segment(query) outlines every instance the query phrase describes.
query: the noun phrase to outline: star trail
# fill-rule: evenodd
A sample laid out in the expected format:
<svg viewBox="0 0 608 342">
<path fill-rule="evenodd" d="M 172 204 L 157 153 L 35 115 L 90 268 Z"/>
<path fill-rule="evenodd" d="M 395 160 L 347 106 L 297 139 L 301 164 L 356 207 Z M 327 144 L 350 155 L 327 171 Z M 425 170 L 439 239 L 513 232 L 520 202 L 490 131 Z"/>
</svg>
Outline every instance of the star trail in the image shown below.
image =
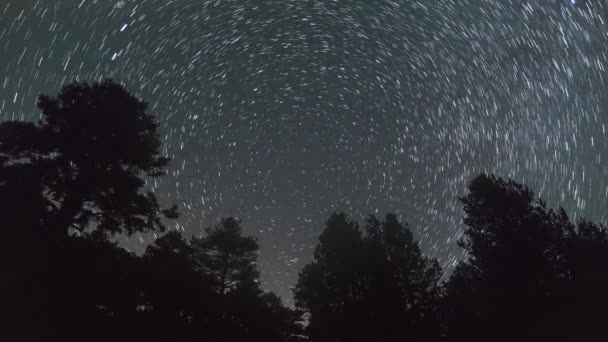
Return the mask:
<svg viewBox="0 0 608 342">
<path fill-rule="evenodd" d="M 0 119 L 38 119 L 35 98 L 40 93 L 56 94 L 64 82 L 113 78 L 148 103 L 161 122 L 165 153 L 174 159 L 168 176 L 148 184 L 164 203 L 178 203 L 182 216 L 172 227 L 191 237 L 223 216 L 238 216 L 249 234 L 259 236 L 264 286 L 289 299 L 300 267 L 309 261 L 324 221 L 332 211 L 344 211 L 359 219 L 368 213 L 394 212 L 409 222 L 427 255 L 437 257 L 448 270 L 461 255 L 455 243 L 461 231 L 462 210 L 456 197 L 464 193 L 467 182 L 479 172 L 490 172 L 528 184 L 552 206 L 563 206 L 572 215 L 603 221 L 608 195 L 608 170 L 601 165 L 608 156 L 607 114 L 608 6 L 598 0 L 442 0 L 237 0 L 196 1 L 190 0 L 60 0 L 3 0 L 0 5 Z M 142 252 L 154 235 L 134 235 L 123 242 L 130 250 Z"/>
</svg>

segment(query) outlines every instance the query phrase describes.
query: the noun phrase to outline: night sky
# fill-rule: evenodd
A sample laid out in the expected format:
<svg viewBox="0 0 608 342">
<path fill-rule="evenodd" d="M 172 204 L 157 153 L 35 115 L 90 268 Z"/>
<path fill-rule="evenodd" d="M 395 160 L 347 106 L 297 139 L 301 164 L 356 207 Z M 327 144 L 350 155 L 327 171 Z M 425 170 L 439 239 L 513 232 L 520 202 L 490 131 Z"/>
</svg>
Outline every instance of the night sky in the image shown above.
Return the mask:
<svg viewBox="0 0 608 342">
<path fill-rule="evenodd" d="M 298 270 L 309 261 L 324 221 L 332 211 L 345 211 L 358 220 L 367 213 L 393 211 L 409 222 L 425 252 L 449 268 L 462 255 L 454 243 L 461 231 L 462 210 L 456 199 L 479 171 L 512 177 L 531 186 L 552 206 L 564 206 L 570 214 L 604 221 L 608 188 L 608 169 L 602 166 L 608 158 L 608 72 L 608 7 L 603 0 L 237 0 L 0 0 L 0 119 L 38 119 L 35 98 L 40 92 L 55 95 L 63 84 L 76 79 L 90 81 L 112 78 L 149 103 L 149 110 L 160 118 L 165 152 L 173 158 L 169 176 L 149 184 L 164 203 L 178 203 L 183 216 L 171 227 L 191 236 L 223 216 L 239 216 L 248 234 L 259 235 L 261 269 L 265 288 L 275 291 L 289 301 Z M 135 235 L 123 243 L 131 250 L 140 252 L 154 239 L 153 235 Z"/>
</svg>

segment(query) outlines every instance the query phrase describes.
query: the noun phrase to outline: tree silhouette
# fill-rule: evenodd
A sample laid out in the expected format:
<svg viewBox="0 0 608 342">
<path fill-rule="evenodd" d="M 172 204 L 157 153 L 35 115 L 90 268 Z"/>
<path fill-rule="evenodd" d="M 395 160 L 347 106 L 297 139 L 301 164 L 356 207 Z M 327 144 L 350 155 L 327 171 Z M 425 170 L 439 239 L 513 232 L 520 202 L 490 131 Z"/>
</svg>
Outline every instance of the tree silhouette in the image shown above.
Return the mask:
<svg viewBox="0 0 608 342">
<path fill-rule="evenodd" d="M 108 238 L 114 234 L 165 230 L 163 218 L 177 218 L 176 208 L 162 209 L 153 193 L 144 191 L 146 178 L 162 176 L 169 160 L 161 154 L 156 117 L 146 113 L 146 104 L 112 81 L 91 84 L 75 82 L 63 87 L 58 97 L 40 96 L 38 103 L 43 118 L 37 123 L 15 121 L 0 123 L 0 201 L 3 280 L 0 285 L 4 329 L 0 332 L 2 341 L 191 341 L 206 340 L 222 342 L 246 341 L 289 342 L 311 340 L 315 342 L 426 341 L 605 341 L 608 335 L 603 326 L 604 309 L 608 306 L 608 228 L 581 218 L 574 225 L 563 209 L 551 210 L 526 185 L 482 173 L 470 183 L 466 195 L 460 198 L 464 211 L 464 234 L 459 243 L 468 256 L 456 266 L 448 281 L 440 284 L 441 270 L 436 260 L 424 256 L 407 225 L 390 212 L 382 220 L 370 214 L 362 228 L 342 212 L 328 217 L 311 262 L 303 267 L 294 290 L 297 311 L 284 306 L 280 297 L 262 289 L 257 263 L 258 239 L 244 235 L 240 220 L 233 217 L 222 218 L 217 225 L 205 229 L 205 235 L 187 240 L 178 231 L 170 231 L 154 241 L 139 258 Z M 306 329 L 298 321 L 307 316 Z"/>
<path fill-rule="evenodd" d="M 259 275 L 256 265 L 258 246 L 255 238 L 242 236 L 241 221 L 231 217 L 221 219 L 220 223 L 213 227 L 205 228 L 206 236 L 201 238 L 194 238 L 192 242 L 201 271 L 211 278 L 219 295 L 240 287 L 257 287 Z"/>
<path fill-rule="evenodd" d="M 196 263 L 191 245 L 176 231 L 172 231 L 159 238 L 151 245 L 147 249 L 143 257 L 143 265 L 141 281 L 142 287 L 142 302 L 140 307 L 141 315 L 153 340 L 174 340 L 186 341 L 193 340 L 195 325 L 200 324 L 201 309 L 208 305 L 216 304 L 212 295 L 211 285 L 203 275 L 195 269 Z"/>
<path fill-rule="evenodd" d="M 206 235 L 188 242 L 176 231 L 169 232 L 149 246 L 144 256 L 145 274 L 143 285 L 143 303 L 142 307 L 144 322 L 151 325 L 155 331 L 151 338 L 161 340 L 174 339 L 182 341 L 194 341 L 202 337 L 215 341 L 235 341 L 248 340 L 276 342 L 290 341 L 302 331 L 298 326 L 299 313 L 283 306 L 280 298 L 273 294 L 262 291 L 256 266 L 258 246 L 255 238 L 243 236 L 240 220 L 229 217 L 221 219 L 217 225 L 206 229 Z"/>
<path fill-rule="evenodd" d="M 309 333 L 313 341 L 324 341 L 355 340 L 357 333 L 352 327 L 357 326 L 359 314 L 357 310 L 364 294 L 363 263 L 364 256 L 363 251 L 362 233 L 357 223 L 350 221 L 345 213 L 334 214 L 327 220 L 325 230 L 321 233 L 318 244 L 314 252 L 314 261 L 304 267 L 300 273 L 294 293 L 296 305 L 310 314 Z"/>
<path fill-rule="evenodd" d="M 431 340 L 438 337 L 439 322 L 435 314 L 439 289 L 438 282 L 441 273 L 437 262 L 423 257 L 408 228 L 400 223 L 394 214 L 388 214 L 382 223 L 374 215 L 368 218 L 364 234 L 357 224 L 342 213 L 332 215 L 326 223 L 326 227 L 320 236 L 313 262 L 305 266 L 300 274 L 294 293 L 297 306 L 310 314 L 308 331 L 313 341 L 395 341 L 409 338 Z"/>
<path fill-rule="evenodd" d="M 400 223 L 395 215 L 388 213 L 382 222 L 372 215 L 367 219 L 366 232 L 367 251 L 370 274 L 369 279 L 370 293 L 368 309 L 367 311 L 371 321 L 376 322 L 376 328 L 371 331 L 368 340 L 379 339 L 386 341 L 399 341 L 405 339 L 430 341 L 435 340 L 439 337 L 439 318 L 437 314 L 437 307 L 440 290 L 439 282 L 441 275 L 441 270 L 437 261 L 423 257 L 418 245 L 414 240 L 413 235 L 406 224 Z"/>
<path fill-rule="evenodd" d="M 603 225 L 580 219 L 577 225 L 577 234 L 568 238 L 566 259 L 567 267 L 564 273 L 569 281 L 561 287 L 560 307 L 558 313 L 563 317 L 569 318 L 566 326 L 571 329 L 563 335 L 571 340 L 592 341 L 605 341 L 608 336 L 603 323 L 604 312 L 608 306 L 608 268 L 606 264 L 608 257 L 608 229 Z"/>
<path fill-rule="evenodd" d="M 3 306 L 15 320 L 5 331 L 5 336 L 21 340 L 54 339 L 69 341 L 94 340 L 90 333 L 97 325 L 110 323 L 118 330 L 108 329 L 96 335 L 100 339 L 109 336 L 124 336 L 118 327 L 125 327 L 127 322 L 134 322 L 139 292 L 138 273 L 140 268 L 136 258 L 114 244 L 105 241 L 110 234 L 165 229 L 161 217 L 173 218 L 177 216 L 175 207 L 162 211 L 152 192 L 144 193 L 145 177 L 160 177 L 169 160 L 159 153 L 160 144 L 155 117 L 146 113 L 146 104 L 132 96 L 121 86 L 110 81 L 91 84 L 77 82 L 64 86 L 56 98 L 40 95 L 37 103 L 43 118 L 37 123 L 14 121 L 0 123 L 0 199 L 2 214 L 2 250 L 8 254 L 2 263 L 9 281 L 2 282 Z M 76 230 L 82 238 L 75 238 L 72 234 Z"/>
<path fill-rule="evenodd" d="M 458 265 L 446 285 L 445 306 L 447 333 L 451 341 L 512 341 L 569 340 L 572 326 L 564 313 L 566 289 L 570 280 L 567 249 L 568 241 L 577 239 L 575 230 L 563 210 L 554 211 L 547 208 L 542 201 L 534 199 L 534 193 L 525 186 L 512 181 L 481 174 L 470 183 L 468 193 L 460 199 L 464 206 L 464 222 L 466 226 L 463 239 L 458 244 L 468 252 L 468 259 Z"/>
<path fill-rule="evenodd" d="M 10 302 L 5 301 L 2 310 L 6 325 L 1 333 L 2 340 L 11 341 L 57 340 L 66 341 L 101 341 L 123 337 L 127 337 L 129 332 L 138 330 L 130 327 L 137 325 L 137 307 L 140 302 L 140 276 L 138 258 L 112 243 L 89 238 L 66 237 L 60 240 L 47 241 L 39 239 L 34 239 L 22 245 L 22 258 L 12 260 L 16 265 L 15 282 L 3 283 L 3 298 L 8 298 Z M 104 330 L 99 327 L 108 325 Z"/>
<path fill-rule="evenodd" d="M 7 122 L 0 124 L 0 198 L 2 205 L 3 251 L 9 252 L 2 264 L 7 276 L 1 284 L 3 311 L 7 328 L 0 332 L 6 341 L 133 341 L 197 341 L 203 339 L 229 342 L 247 340 L 275 342 L 297 341 L 302 332 L 298 320 L 302 313 L 283 306 L 280 297 L 261 289 L 257 260 L 258 246 L 255 238 L 242 235 L 240 220 L 224 217 L 216 227 L 207 228 L 205 236 L 188 242 L 176 230 L 163 235 L 147 248 L 144 256 L 136 257 L 107 238 L 114 234 L 164 229 L 162 218 L 176 218 L 175 207 L 162 211 L 153 193 L 144 193 L 145 177 L 161 176 L 169 160 L 162 156 L 155 118 L 145 112 L 146 104 L 131 95 L 120 85 L 107 81 L 92 84 L 75 83 L 65 86 L 57 97 L 40 96 L 38 104 L 43 114 L 39 123 Z"/>
<path fill-rule="evenodd" d="M 2 190 L 4 196 L 12 195 L 10 187 L 27 182 L 26 190 L 40 191 L 44 206 L 37 204 L 36 213 L 43 211 L 41 218 L 36 218 L 45 229 L 51 229 L 62 236 L 72 229 L 82 232 L 93 225 L 100 234 L 163 229 L 161 214 L 172 219 L 177 216 L 175 207 L 162 211 L 153 193 L 141 193 L 145 182 L 142 176 L 155 177 L 162 175 L 168 159 L 160 154 L 160 141 L 157 130 L 158 125 L 154 116 L 146 113 L 146 104 L 130 94 L 120 85 L 108 80 L 101 83 L 88 84 L 75 82 L 65 86 L 55 99 L 42 94 L 37 101 L 43 118 L 37 123 L 13 121 L 0 124 L 0 147 L 2 184 L 9 187 Z M 8 222 L 21 220 L 17 218 Z"/>
<path fill-rule="evenodd" d="M 212 332 L 213 340 L 222 341 L 257 340 L 262 341 L 287 341 L 298 332 L 296 321 L 299 317 L 297 313 L 283 306 L 279 297 L 271 293 L 265 293 L 261 288 L 257 265 L 258 245 L 255 237 L 243 236 L 241 221 L 233 217 L 221 218 L 217 225 L 205 229 L 205 236 L 192 239 L 191 244 L 195 261 L 195 267 L 209 282 L 209 288 L 215 295 L 213 299 L 214 307 L 207 310 L 205 314 L 210 327 L 207 333 Z"/>
</svg>

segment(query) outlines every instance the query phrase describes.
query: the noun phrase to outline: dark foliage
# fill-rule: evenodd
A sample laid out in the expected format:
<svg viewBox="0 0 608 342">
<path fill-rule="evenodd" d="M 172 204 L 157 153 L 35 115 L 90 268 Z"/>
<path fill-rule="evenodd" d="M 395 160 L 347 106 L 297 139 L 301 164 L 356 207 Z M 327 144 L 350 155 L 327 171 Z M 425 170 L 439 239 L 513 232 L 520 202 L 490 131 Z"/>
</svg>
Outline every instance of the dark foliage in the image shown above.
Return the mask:
<svg viewBox="0 0 608 342">
<path fill-rule="evenodd" d="M 159 154 L 160 145 L 155 118 L 145 112 L 146 104 L 130 95 L 121 85 L 107 81 L 91 85 L 77 82 L 64 86 L 56 99 L 42 94 L 37 101 L 42 116 L 38 123 L 12 121 L 0 123 L 0 201 L 2 238 L 1 249 L 5 254 L 1 264 L 7 275 L 1 289 L 6 317 L 10 317 L 4 336 L 21 336 L 19 340 L 55 339 L 79 341 L 90 335 L 87 340 L 118 334 L 110 328 L 91 334 L 110 322 L 115 329 L 133 320 L 134 305 L 138 298 L 137 260 L 127 252 L 105 241 L 111 234 L 164 229 L 161 217 L 177 218 L 175 207 L 162 211 L 153 193 L 142 191 L 146 177 L 156 177 L 161 175 L 169 160 Z"/>
<path fill-rule="evenodd" d="M 142 192 L 145 182 L 142 176 L 155 177 L 162 175 L 169 160 L 160 154 L 160 141 L 157 130 L 158 126 L 154 116 L 146 113 L 146 104 L 128 93 L 122 86 L 108 80 L 102 83 L 74 83 L 64 86 L 58 96 L 54 98 L 44 95 L 39 96 L 38 103 L 42 118 L 38 123 L 13 121 L 0 124 L 0 172 L 3 198 L 20 198 L 17 193 L 21 188 L 36 199 L 35 216 L 30 213 L 30 206 L 16 203 L 10 208 L 16 211 L 7 211 L 8 223 L 15 221 L 20 224 L 25 216 L 37 221 L 32 224 L 53 230 L 59 237 L 71 230 L 83 232 L 88 228 L 95 227 L 99 235 L 150 230 L 164 230 L 160 217 L 177 218 L 176 207 L 162 210 L 152 192 Z"/>
<path fill-rule="evenodd" d="M 108 238 L 115 234 L 165 230 L 163 218 L 177 218 L 176 207 L 162 210 L 152 192 L 144 192 L 145 178 L 161 176 L 169 160 L 160 155 L 160 143 L 155 118 L 145 112 L 146 104 L 131 95 L 120 85 L 107 81 L 93 84 L 75 83 L 65 86 L 57 97 L 40 96 L 38 104 L 43 118 L 39 123 L 7 122 L 0 124 L 0 207 L 2 211 L 2 267 L 6 276 L 1 283 L 3 328 L 0 332 L 2 341 L 244 341 L 294 341 L 301 332 L 298 323 L 299 313 L 283 306 L 279 297 L 261 290 L 256 266 L 258 245 L 254 238 L 241 236 L 240 220 L 224 218 L 216 227 L 207 229 L 207 236 L 188 242 L 178 232 L 171 231 L 155 241 L 140 258 L 119 247 Z"/>
<path fill-rule="evenodd" d="M 176 231 L 167 232 L 150 245 L 142 257 L 130 253 L 111 240 L 112 235 L 165 230 L 164 220 L 178 217 L 176 208 L 162 209 L 152 193 L 144 191 L 147 178 L 162 176 L 169 160 L 162 155 L 155 117 L 146 113 L 146 105 L 117 84 L 108 81 L 93 84 L 73 83 L 64 87 L 56 98 L 41 95 L 38 102 L 43 118 L 37 123 L 12 121 L 0 123 L 0 197 L 2 266 L 0 336 L 1 341 L 183 341 L 348 342 L 439 341 L 458 342 L 607 341 L 603 315 L 608 305 L 608 228 L 583 219 L 573 224 L 563 209 L 551 210 L 523 184 L 483 174 L 474 179 L 462 198 L 465 232 L 459 244 L 467 253 L 446 282 L 440 283 L 441 271 L 436 261 L 423 256 L 408 227 L 390 213 L 382 220 L 370 214 L 363 228 L 342 213 L 330 216 L 315 251 L 313 260 L 301 270 L 294 294 L 298 311 L 285 307 L 277 295 L 262 290 L 257 263 L 258 239 L 244 235 L 240 219 L 227 217 L 189 241 Z"/>
<path fill-rule="evenodd" d="M 492 176 L 480 175 L 470 183 L 468 194 L 460 199 L 464 206 L 466 230 L 460 244 L 468 253 L 468 259 L 459 264 L 445 286 L 444 307 L 446 332 L 449 341 L 537 341 L 541 340 L 562 341 L 584 340 L 589 341 L 605 340 L 608 335 L 599 322 L 602 316 L 601 310 L 608 305 L 607 296 L 601 289 L 608 285 L 608 271 L 606 264 L 608 255 L 607 232 L 604 227 L 582 220 L 574 227 L 563 210 L 548 210 L 542 201 L 534 199 L 534 193 L 523 185 Z"/>
<path fill-rule="evenodd" d="M 187 243 L 178 232 L 171 232 L 158 239 L 148 249 L 143 258 L 146 265 L 144 279 L 142 311 L 147 320 L 156 331 L 153 335 L 160 340 L 194 341 L 203 338 L 214 341 L 241 341 L 246 340 L 276 342 L 293 340 L 301 332 L 297 320 L 301 317 L 299 313 L 283 306 L 280 298 L 273 294 L 262 291 L 256 266 L 258 245 L 252 237 L 241 236 L 240 221 L 234 218 L 223 218 L 215 227 L 206 229 L 207 235 Z"/>
<path fill-rule="evenodd" d="M 356 222 L 348 219 L 345 214 L 334 214 L 328 220 L 314 254 L 314 261 L 303 268 L 294 293 L 297 305 L 310 315 L 309 333 L 313 341 L 385 341 L 420 340 L 430 341 L 438 338 L 439 324 L 436 314 L 436 306 L 439 293 L 438 281 L 441 273 L 437 262 L 423 257 L 408 228 L 399 222 L 395 215 L 388 214 L 382 223 L 372 215 L 368 218 L 364 234 Z"/>
<path fill-rule="evenodd" d="M 222 293 L 217 291 L 217 279 L 213 278 L 223 270 L 212 264 L 204 264 L 205 273 L 201 271 L 200 253 L 177 232 L 171 231 L 155 241 L 142 257 L 138 257 L 107 241 L 95 239 L 90 235 L 78 237 L 70 236 L 60 239 L 38 239 L 27 254 L 32 260 L 20 260 L 9 298 L 16 296 L 10 308 L 4 307 L 12 324 L 2 331 L 3 341 L 34 341 L 41 340 L 64 341 L 198 341 L 203 340 L 233 342 L 246 340 L 275 342 L 298 341 L 303 332 L 299 322 L 302 313 L 285 307 L 279 297 L 260 288 L 258 275 L 253 273 L 252 278 L 241 277 L 239 284 Z M 222 222 L 236 222 L 229 217 Z M 236 234 L 235 238 L 249 239 Z M 232 252 L 239 254 L 238 248 Z"/>
<path fill-rule="evenodd" d="M 252 237 L 242 237 L 241 221 L 234 218 L 224 218 L 217 226 L 206 228 L 206 236 L 200 239 L 194 238 L 192 244 L 195 251 L 200 271 L 208 276 L 211 281 L 216 292 L 222 295 L 230 291 L 245 288 L 256 288 L 259 276 L 256 264 L 258 245 L 256 239 Z"/>
</svg>

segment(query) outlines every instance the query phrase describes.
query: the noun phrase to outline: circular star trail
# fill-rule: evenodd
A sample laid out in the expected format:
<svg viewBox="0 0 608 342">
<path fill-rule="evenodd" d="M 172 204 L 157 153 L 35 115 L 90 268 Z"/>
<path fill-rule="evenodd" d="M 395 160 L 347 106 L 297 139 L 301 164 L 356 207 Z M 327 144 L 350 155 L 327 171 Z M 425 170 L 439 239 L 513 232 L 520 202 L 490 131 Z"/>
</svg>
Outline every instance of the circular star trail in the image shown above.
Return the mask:
<svg viewBox="0 0 608 342">
<path fill-rule="evenodd" d="M 364 214 L 393 211 L 409 222 L 425 251 L 449 269 L 461 254 L 455 243 L 461 229 L 462 212 L 456 197 L 464 193 L 467 182 L 479 172 L 492 172 L 530 185 L 553 206 L 564 206 L 570 214 L 604 221 L 608 186 L 607 170 L 602 165 L 608 156 L 607 67 L 608 6 L 597 0 L 461 0 L 457 1 L 405 0 L 228 0 L 206 1 L 182 0 L 61 0 L 7 0 L 0 3 L 0 119 L 38 119 L 35 102 L 38 93 L 56 94 L 61 85 L 74 79 L 92 81 L 111 77 L 148 102 L 150 110 L 160 118 L 165 151 L 173 160 L 169 176 L 148 184 L 165 203 L 178 203 L 183 214 L 174 227 L 191 236 L 223 216 L 239 216 L 249 234 L 258 235 L 262 246 L 260 257 L 264 286 L 288 299 L 299 269 L 309 260 L 324 220 L 334 211 L 346 211 L 358 219 Z M 131 250 L 142 251 L 153 236 L 132 236 L 125 244 Z"/>
</svg>

